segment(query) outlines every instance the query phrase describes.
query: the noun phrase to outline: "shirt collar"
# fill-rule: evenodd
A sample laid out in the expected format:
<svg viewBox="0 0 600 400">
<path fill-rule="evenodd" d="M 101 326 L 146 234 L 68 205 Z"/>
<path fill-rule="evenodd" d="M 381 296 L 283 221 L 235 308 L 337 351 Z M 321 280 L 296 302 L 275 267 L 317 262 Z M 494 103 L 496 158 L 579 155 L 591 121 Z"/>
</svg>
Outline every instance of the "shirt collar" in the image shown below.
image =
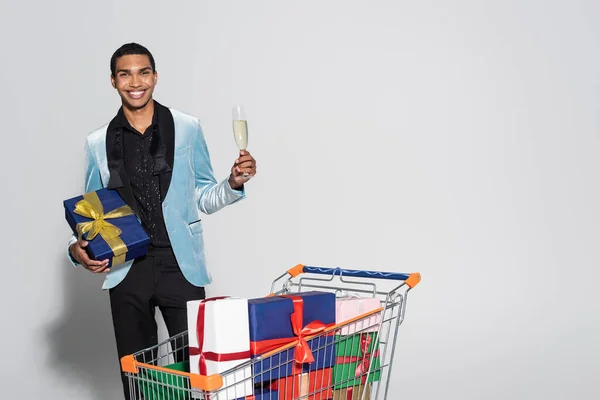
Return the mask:
<svg viewBox="0 0 600 400">
<path fill-rule="evenodd" d="M 118 111 L 115 120 L 114 119 L 115 124 L 115 128 L 123 128 L 131 131 L 132 132 L 137 132 L 137 130 L 131 126 L 124 113 L 123 106 L 121 106 Z M 155 103 L 153 116 L 151 126 L 155 129 L 158 125 L 158 116 L 157 107 Z"/>
</svg>

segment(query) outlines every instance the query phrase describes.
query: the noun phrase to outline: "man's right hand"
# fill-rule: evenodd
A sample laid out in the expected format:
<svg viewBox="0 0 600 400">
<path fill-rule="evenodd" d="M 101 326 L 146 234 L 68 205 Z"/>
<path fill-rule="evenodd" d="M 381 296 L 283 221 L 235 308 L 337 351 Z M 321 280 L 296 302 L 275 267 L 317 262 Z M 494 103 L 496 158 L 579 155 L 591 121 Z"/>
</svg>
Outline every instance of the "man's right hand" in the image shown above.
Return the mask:
<svg viewBox="0 0 600 400">
<path fill-rule="evenodd" d="M 84 240 L 78 240 L 78 241 L 70 245 L 69 251 L 71 255 L 77 262 L 83 266 L 88 270 L 94 273 L 108 272 L 111 270 L 107 267 L 109 263 L 109 260 L 97 261 L 90 259 L 87 254 L 85 247 L 87 248 L 88 242 Z"/>
</svg>

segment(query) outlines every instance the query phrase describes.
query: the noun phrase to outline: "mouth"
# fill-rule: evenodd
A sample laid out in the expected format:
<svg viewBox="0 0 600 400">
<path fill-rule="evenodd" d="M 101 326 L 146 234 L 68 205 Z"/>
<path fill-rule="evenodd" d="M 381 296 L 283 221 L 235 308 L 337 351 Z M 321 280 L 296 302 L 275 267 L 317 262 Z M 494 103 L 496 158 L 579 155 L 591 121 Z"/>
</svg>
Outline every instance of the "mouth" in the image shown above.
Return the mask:
<svg viewBox="0 0 600 400">
<path fill-rule="evenodd" d="M 139 99 L 143 97 L 146 91 L 147 90 L 138 90 L 134 91 L 129 91 L 127 92 L 130 98 L 135 99 L 135 100 Z"/>
</svg>

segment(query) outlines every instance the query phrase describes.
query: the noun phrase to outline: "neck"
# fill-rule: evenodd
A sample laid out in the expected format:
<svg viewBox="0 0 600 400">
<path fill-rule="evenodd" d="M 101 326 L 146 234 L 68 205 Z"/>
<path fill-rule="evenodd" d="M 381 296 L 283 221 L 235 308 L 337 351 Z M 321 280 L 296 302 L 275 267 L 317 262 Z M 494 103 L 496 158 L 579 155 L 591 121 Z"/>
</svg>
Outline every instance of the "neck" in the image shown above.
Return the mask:
<svg viewBox="0 0 600 400">
<path fill-rule="evenodd" d="M 123 110 L 124 114 L 131 126 L 143 134 L 147 127 L 151 125 L 154 113 L 154 100 L 150 99 L 147 104 L 143 107 L 138 109 L 132 109 L 123 104 Z"/>
</svg>

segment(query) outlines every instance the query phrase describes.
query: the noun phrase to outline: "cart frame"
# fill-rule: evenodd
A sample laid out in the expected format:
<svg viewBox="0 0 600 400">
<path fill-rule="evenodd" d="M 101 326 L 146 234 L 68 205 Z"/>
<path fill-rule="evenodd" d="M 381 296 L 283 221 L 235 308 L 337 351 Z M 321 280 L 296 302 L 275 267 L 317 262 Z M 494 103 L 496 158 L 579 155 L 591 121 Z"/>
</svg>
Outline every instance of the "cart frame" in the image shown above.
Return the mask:
<svg viewBox="0 0 600 400">
<path fill-rule="evenodd" d="M 286 354 L 298 344 L 297 340 L 256 357 L 224 372 L 207 376 L 176 370 L 173 366 L 186 362 L 188 355 L 187 331 L 173 336 L 156 345 L 121 358 L 121 370 L 128 377 L 131 400 L 186 400 L 191 399 L 214 400 L 244 399 L 327 400 L 387 400 L 399 328 L 404 319 L 408 294 L 421 280 L 420 273 L 396 273 L 307 266 L 300 264 L 290 269 L 273 281 L 269 296 L 291 295 L 311 290 L 333 292 L 339 297 L 357 296 L 363 298 L 378 298 L 380 307 L 306 337 L 307 341 L 318 341 L 317 352 L 326 350 L 332 343 L 337 346 L 356 347 L 358 340 L 364 348 L 362 356 L 349 361 L 358 362 L 362 367 L 360 373 L 344 380 L 337 379 L 330 385 L 319 385 L 312 380 L 302 381 L 291 380 L 293 387 L 288 387 L 288 380 L 282 385 L 284 374 L 274 381 L 270 379 L 263 380 L 255 373 L 240 375 L 242 371 L 254 370 L 258 363 L 279 358 Z M 268 375 L 294 361 L 283 357 L 284 361 L 259 373 Z M 377 362 L 373 362 L 373 356 L 367 354 L 367 347 L 377 350 Z M 249 383 L 253 390 L 264 394 L 260 397 L 247 394 Z M 286 396 L 274 394 L 266 395 L 270 390 L 287 392 Z M 310 368 L 307 373 L 319 373 L 316 369 Z M 381 288 L 385 282 L 390 289 Z M 245 385 L 246 390 L 238 390 Z M 245 394 L 236 397 L 238 392 Z M 359 378 L 361 384 L 355 385 Z M 320 374 L 320 380 L 326 379 Z M 333 342 L 328 337 L 335 337 Z"/>
</svg>

